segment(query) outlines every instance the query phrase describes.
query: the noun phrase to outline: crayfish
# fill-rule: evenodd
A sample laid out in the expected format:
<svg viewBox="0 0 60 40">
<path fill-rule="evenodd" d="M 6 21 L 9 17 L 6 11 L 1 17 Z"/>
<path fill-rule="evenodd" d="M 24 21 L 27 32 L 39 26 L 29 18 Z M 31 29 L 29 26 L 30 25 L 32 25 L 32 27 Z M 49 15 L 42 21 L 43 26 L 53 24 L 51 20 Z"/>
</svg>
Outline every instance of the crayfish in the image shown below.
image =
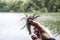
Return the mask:
<svg viewBox="0 0 60 40">
<path fill-rule="evenodd" d="M 35 14 L 31 16 L 29 16 L 26 14 L 25 13 L 25 18 L 24 16 L 21 20 L 25 19 L 26 20 L 26 24 L 22 29 L 26 27 L 27 27 L 27 29 L 29 33 L 30 36 L 31 33 L 31 26 L 29 22 L 29 19 L 33 20 L 37 18 L 38 16 L 39 18 L 39 16 Z"/>
</svg>

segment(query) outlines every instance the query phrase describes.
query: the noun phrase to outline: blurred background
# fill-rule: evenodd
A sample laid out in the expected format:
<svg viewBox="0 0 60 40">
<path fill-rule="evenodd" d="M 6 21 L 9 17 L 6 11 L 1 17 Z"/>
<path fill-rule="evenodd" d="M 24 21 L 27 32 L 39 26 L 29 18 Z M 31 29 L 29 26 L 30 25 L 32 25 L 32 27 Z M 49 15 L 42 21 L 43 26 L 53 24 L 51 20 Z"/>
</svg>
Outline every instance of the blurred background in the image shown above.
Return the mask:
<svg viewBox="0 0 60 40">
<path fill-rule="evenodd" d="M 21 18 L 25 17 L 25 14 L 23 13 L 27 13 L 28 15 L 32 15 L 36 13 L 41 16 L 34 21 L 37 21 L 41 23 L 41 24 L 48 28 L 54 37 L 55 39 L 60 40 L 60 0 L 0 0 L 0 40 L 32 40 L 28 33 L 28 32 L 25 27 L 23 30 L 19 30 L 26 24 L 26 20 L 24 20 L 20 21 Z"/>
<path fill-rule="evenodd" d="M 60 12 L 60 0 L 0 0 L 0 12 Z"/>
</svg>

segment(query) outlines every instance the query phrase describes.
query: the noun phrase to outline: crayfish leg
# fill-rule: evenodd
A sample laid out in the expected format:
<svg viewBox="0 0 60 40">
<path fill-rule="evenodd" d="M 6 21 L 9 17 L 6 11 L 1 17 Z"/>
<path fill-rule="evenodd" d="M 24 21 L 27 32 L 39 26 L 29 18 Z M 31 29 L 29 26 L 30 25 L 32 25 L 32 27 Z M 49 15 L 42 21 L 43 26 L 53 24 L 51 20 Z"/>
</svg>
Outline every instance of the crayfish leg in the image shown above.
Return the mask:
<svg viewBox="0 0 60 40">
<path fill-rule="evenodd" d="M 38 16 L 38 15 L 34 17 L 34 19 L 40 16 Z"/>
<path fill-rule="evenodd" d="M 28 18 L 28 15 L 25 13 L 26 18 Z"/>
<path fill-rule="evenodd" d="M 27 28 L 27 29 L 29 33 L 30 36 L 31 32 L 31 27 L 28 23 Z"/>
<path fill-rule="evenodd" d="M 24 18 L 20 19 L 22 20 L 25 19 L 26 20 L 25 16 Z"/>
<path fill-rule="evenodd" d="M 22 29 L 26 27 L 26 24 L 25 26 L 20 29 Z"/>
<path fill-rule="evenodd" d="M 33 14 L 33 17 L 36 17 L 34 16 L 38 14 Z"/>
</svg>

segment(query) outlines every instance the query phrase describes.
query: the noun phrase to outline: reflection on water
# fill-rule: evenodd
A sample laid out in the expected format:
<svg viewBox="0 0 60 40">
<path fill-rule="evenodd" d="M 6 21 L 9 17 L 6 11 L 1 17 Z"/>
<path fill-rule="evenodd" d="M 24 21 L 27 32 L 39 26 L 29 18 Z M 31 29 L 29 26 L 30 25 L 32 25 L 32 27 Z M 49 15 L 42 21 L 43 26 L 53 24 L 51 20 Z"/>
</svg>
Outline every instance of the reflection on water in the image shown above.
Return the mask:
<svg viewBox="0 0 60 40">
<path fill-rule="evenodd" d="M 29 40 L 30 39 L 31 40 L 31 38 L 29 36 L 28 33 L 25 27 L 25 29 L 22 30 L 19 29 L 22 28 L 25 25 L 25 20 L 22 21 L 19 20 L 24 17 L 25 15 L 20 13 L 20 14 L 18 13 L 18 14 L 13 14 L 13 13 L 4 13 L 4 14 L 1 13 L 0 15 L 0 40 Z M 40 22 L 42 25 L 46 26 L 47 28 L 50 29 L 51 32 L 57 40 L 59 40 L 60 39 L 60 19 L 59 19 L 60 18 L 60 13 L 47 13 L 47 14 L 44 13 L 44 14 L 39 14 L 40 16 L 39 18 L 38 17 L 36 21 Z M 32 15 L 32 14 L 31 14 Z M 23 34 L 24 34 L 24 35 Z M 23 35 L 23 36 L 22 35 Z M 25 38 L 25 39 L 24 39 Z"/>
</svg>

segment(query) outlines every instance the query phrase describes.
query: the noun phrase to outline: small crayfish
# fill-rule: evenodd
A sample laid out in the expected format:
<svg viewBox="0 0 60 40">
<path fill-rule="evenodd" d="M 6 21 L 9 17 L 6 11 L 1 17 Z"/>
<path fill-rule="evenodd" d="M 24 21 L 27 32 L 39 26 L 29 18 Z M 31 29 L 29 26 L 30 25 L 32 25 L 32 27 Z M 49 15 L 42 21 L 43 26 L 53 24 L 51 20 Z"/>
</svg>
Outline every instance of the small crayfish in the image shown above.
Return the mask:
<svg viewBox="0 0 60 40">
<path fill-rule="evenodd" d="M 26 24 L 22 29 L 26 27 L 27 27 L 27 29 L 29 33 L 30 36 L 31 33 L 31 26 L 29 22 L 29 19 L 33 20 L 37 18 L 38 16 L 39 18 L 39 16 L 35 14 L 31 16 L 29 16 L 26 14 L 24 15 L 27 17 L 23 17 L 21 20 L 25 19 L 26 20 Z"/>
</svg>

